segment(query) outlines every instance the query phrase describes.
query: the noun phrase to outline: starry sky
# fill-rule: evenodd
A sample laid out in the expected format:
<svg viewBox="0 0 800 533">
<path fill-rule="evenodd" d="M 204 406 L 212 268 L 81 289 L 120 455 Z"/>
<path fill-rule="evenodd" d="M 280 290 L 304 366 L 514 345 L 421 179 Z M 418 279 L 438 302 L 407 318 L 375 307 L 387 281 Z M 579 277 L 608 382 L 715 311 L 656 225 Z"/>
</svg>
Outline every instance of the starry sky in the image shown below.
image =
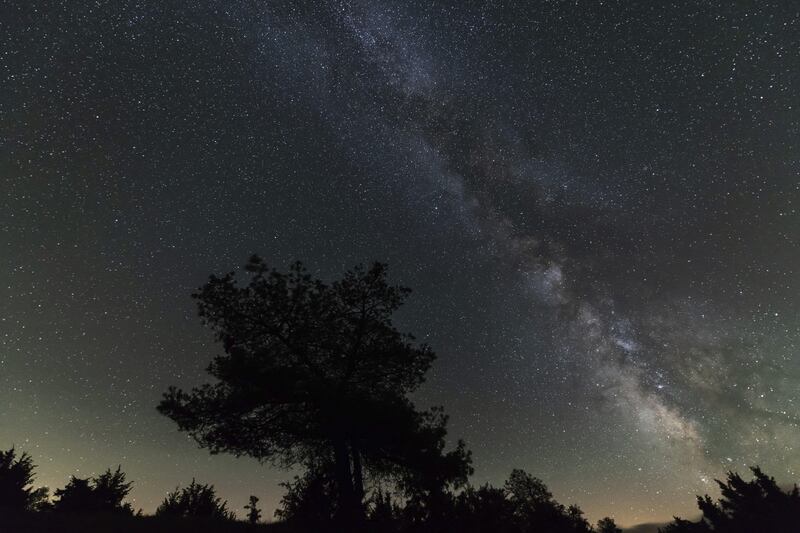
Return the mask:
<svg viewBox="0 0 800 533">
<path fill-rule="evenodd" d="M 592 521 L 609 514 L 625 525 L 694 514 L 694 494 L 713 491 L 713 478 L 757 463 L 783 483 L 800 479 L 800 79 L 800 13 L 787 2 L 549 1 L 545 2 L 192 0 L 184 2 L 27 0 L 0 4 L 0 446 L 29 450 L 38 464 L 39 482 L 57 489 L 69 479 L 120 464 L 134 482 L 134 506 L 151 512 L 167 491 L 194 478 L 214 485 L 239 513 L 249 494 L 258 494 L 270 516 L 290 474 L 231 457 L 208 455 L 154 410 L 166 386 L 202 384 L 206 364 L 220 349 L 200 325 L 190 293 L 211 273 L 230 271 L 255 251 L 277 268 L 301 258 L 321 278 L 332 279 L 357 262 L 388 261 L 392 280 L 415 288 L 396 323 L 434 347 L 439 358 L 416 398 L 420 406 L 443 404 L 451 415 L 450 435 L 464 438 L 475 455 L 475 482 L 501 484 L 513 467 L 523 468 L 546 481 L 561 502 L 580 504 Z"/>
</svg>

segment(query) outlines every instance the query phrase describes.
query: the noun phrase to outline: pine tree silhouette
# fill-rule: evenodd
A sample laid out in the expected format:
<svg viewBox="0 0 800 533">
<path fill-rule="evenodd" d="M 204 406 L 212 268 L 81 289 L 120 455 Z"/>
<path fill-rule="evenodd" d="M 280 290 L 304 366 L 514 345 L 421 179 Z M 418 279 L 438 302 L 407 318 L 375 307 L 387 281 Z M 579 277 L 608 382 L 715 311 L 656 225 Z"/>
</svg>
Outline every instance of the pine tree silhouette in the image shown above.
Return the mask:
<svg viewBox="0 0 800 533">
<path fill-rule="evenodd" d="M 798 531 L 800 523 L 800 493 L 796 484 L 789 492 L 780 489 L 773 478 L 766 475 L 757 467 L 750 468 L 755 478 L 750 481 L 744 481 L 738 473 L 729 472 L 725 481 L 716 480 L 721 492 L 721 498 L 715 503 L 710 496 L 697 497 L 698 505 L 702 513 L 702 518 L 696 522 L 676 518 L 674 522 L 662 529 L 662 533 L 701 533 L 705 532 L 724 533 L 745 533 L 749 532 L 770 533 L 789 533 Z"/>
<path fill-rule="evenodd" d="M 428 346 L 417 344 L 411 335 L 400 333 L 392 323 L 392 314 L 403 304 L 410 290 L 387 283 L 386 266 L 378 262 L 366 269 L 358 266 L 330 285 L 312 278 L 298 261 L 284 274 L 268 268 L 259 257 L 252 257 L 246 267 L 250 277 L 247 286 L 238 286 L 233 273 L 220 277 L 214 276 L 195 295 L 203 322 L 214 330 L 226 353 L 215 358 L 208 369 L 216 382 L 187 392 L 171 388 L 158 408 L 213 453 L 222 452 L 252 456 L 278 465 L 311 467 L 322 458 L 330 470 L 325 477 L 334 484 L 335 510 L 341 527 L 353 529 L 364 518 L 364 479 L 367 474 L 393 477 L 410 490 L 432 494 L 448 485 L 464 482 L 471 471 L 469 454 L 461 441 L 453 451 L 445 452 L 446 418 L 440 411 L 419 412 L 406 396 L 420 385 L 435 356 Z"/>
<path fill-rule="evenodd" d="M 35 511 L 39 510 L 47 504 L 48 488 L 33 489 L 33 484 L 35 477 L 34 473 L 35 467 L 32 457 L 24 452 L 18 457 L 16 451 L 13 447 L 6 451 L 0 451 L 0 513 L 4 514 Z"/>
</svg>

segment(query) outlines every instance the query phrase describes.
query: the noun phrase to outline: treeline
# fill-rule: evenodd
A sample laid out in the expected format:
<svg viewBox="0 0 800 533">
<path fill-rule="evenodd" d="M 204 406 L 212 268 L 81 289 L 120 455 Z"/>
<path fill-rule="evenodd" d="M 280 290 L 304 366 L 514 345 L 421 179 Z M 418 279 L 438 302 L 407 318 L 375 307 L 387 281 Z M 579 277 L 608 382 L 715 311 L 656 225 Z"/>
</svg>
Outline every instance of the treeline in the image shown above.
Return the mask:
<svg viewBox="0 0 800 533">
<path fill-rule="evenodd" d="M 557 502 L 544 483 L 523 470 L 515 469 L 501 488 L 487 484 L 476 488 L 468 484 L 458 490 L 433 492 L 393 493 L 380 486 L 375 487 L 370 496 L 364 503 L 365 521 L 358 530 L 393 533 L 463 532 L 470 533 L 506 532 L 511 533 L 544 532 L 549 533 L 622 533 L 612 518 L 603 518 L 593 528 L 577 505 L 565 506 Z M 319 531 L 339 531 L 337 502 L 335 481 L 320 473 L 311 471 L 284 485 L 288 490 L 275 514 L 294 531 L 308 532 Z"/>
<path fill-rule="evenodd" d="M 357 528 L 362 531 L 389 532 L 420 532 L 449 531 L 478 532 L 501 531 L 512 533 L 534 531 L 558 533 L 621 533 L 611 518 L 602 519 L 593 529 L 576 505 L 566 507 L 558 503 L 542 481 L 521 470 L 514 470 L 502 488 L 487 485 L 477 488 L 467 486 L 456 492 L 441 492 L 432 497 L 419 494 L 408 499 L 377 486 L 364 505 L 364 521 Z M 12 449 L 0 453 L 0 528 L 6 532 L 8 524 L 31 524 L 44 517 L 47 525 L 71 524 L 80 519 L 90 522 L 93 518 L 109 524 L 135 525 L 134 519 L 147 519 L 140 510 L 135 513 L 131 504 L 125 501 L 133 486 L 120 467 L 89 478 L 72 477 L 65 487 L 56 490 L 51 497 L 48 487 L 35 488 L 35 467 L 31 456 Z M 287 490 L 275 515 L 286 531 L 299 532 L 343 531 L 337 520 L 339 513 L 335 482 L 320 471 L 308 471 L 305 475 L 283 485 Z M 189 526 L 224 531 L 238 518 L 212 486 L 191 480 L 190 484 L 169 493 L 155 511 L 154 518 L 166 519 L 171 529 L 181 519 Z M 262 516 L 257 497 L 251 495 L 246 511 L 245 522 L 252 525 L 262 523 Z M 148 527 L 159 523 L 150 521 Z"/>
<path fill-rule="evenodd" d="M 25 452 L 19 454 L 12 448 L 6 451 L 0 451 L 0 512 L 4 516 L 31 514 L 50 514 L 54 515 L 95 514 L 125 516 L 142 515 L 142 510 L 135 513 L 131 504 L 125 501 L 133 486 L 119 466 L 114 470 L 108 469 L 98 476 L 83 478 L 72 476 L 64 488 L 56 489 L 51 498 L 48 487 L 35 488 L 35 466 L 31 456 Z M 155 511 L 155 516 L 178 517 L 191 517 L 223 521 L 236 519 L 235 513 L 227 508 L 227 503 L 217 496 L 214 486 L 198 483 L 193 479 L 187 487 L 179 487 L 169 493 Z M 257 506 L 258 498 L 251 496 L 248 518 L 253 524 L 261 519 L 261 512 Z"/>
<path fill-rule="evenodd" d="M 443 493 L 434 498 L 414 497 L 404 501 L 379 487 L 365 504 L 366 524 L 370 531 L 537 531 L 580 533 L 615 533 L 620 531 L 610 518 L 602 519 L 594 530 L 576 505 L 565 507 L 557 502 L 542 481 L 521 470 L 514 470 L 503 488 L 486 485 L 479 488 L 468 487 L 457 493 Z M 13 448 L 0 453 L 0 511 L 4 516 L 40 513 L 64 517 L 72 515 L 99 515 L 134 516 L 134 511 L 130 503 L 124 501 L 133 487 L 119 467 L 90 478 L 73 477 L 64 488 L 55 490 L 52 500 L 46 487 L 34 488 L 34 463 L 27 453 L 18 454 Z M 294 531 L 326 531 L 335 529 L 338 512 L 335 482 L 320 472 L 312 472 L 283 485 L 288 489 L 275 515 Z M 189 485 L 169 493 L 155 511 L 155 517 L 175 517 L 201 519 L 216 522 L 236 520 L 236 515 L 216 493 L 213 486 L 192 481 Z M 251 496 L 247 509 L 247 521 L 254 524 L 261 521 L 261 511 L 257 506 L 258 498 Z"/>
<path fill-rule="evenodd" d="M 46 487 L 35 488 L 35 466 L 31 457 L 12 449 L 0 452 L 0 530 L 9 532 L 80 531 L 156 532 L 253 531 L 264 528 L 277 532 L 300 533 L 355 531 L 381 533 L 442 533 L 447 532 L 482 533 L 622 533 L 612 518 L 603 518 L 592 527 L 577 505 L 565 506 L 557 502 L 542 481 L 521 470 L 513 470 L 503 487 L 467 485 L 456 491 L 445 491 L 434 495 L 405 497 L 382 486 L 374 487 L 364 505 L 364 519 L 361 525 L 341 529 L 335 481 L 320 471 L 309 471 L 282 485 L 287 489 L 274 516 L 279 521 L 268 526 L 263 523 L 257 497 L 251 496 L 241 522 L 211 485 L 195 482 L 169 492 L 152 516 L 145 516 L 125 501 L 133 485 L 119 467 L 90 478 L 72 477 L 67 485 L 51 494 Z M 708 495 L 696 498 L 702 515 L 697 522 L 678 518 L 661 529 L 661 533 L 795 533 L 800 523 L 800 493 L 796 485 L 791 490 L 783 490 L 758 468 L 752 468 L 753 479 L 748 481 L 732 471 L 719 485 L 721 496 L 716 502 Z"/>
<path fill-rule="evenodd" d="M 609 517 L 591 526 L 577 505 L 565 506 L 556 501 L 542 481 L 521 470 L 514 470 L 502 487 L 469 485 L 473 459 L 463 440 L 447 440 L 448 418 L 441 407 L 420 409 L 409 397 L 420 386 L 436 356 L 430 347 L 397 329 L 391 319 L 410 294 L 409 288 L 388 284 L 386 264 L 353 268 L 332 284 L 312 277 L 298 261 L 280 273 L 254 255 L 244 267 L 245 284 L 240 284 L 235 273 L 213 276 L 194 294 L 201 321 L 212 330 L 222 349 L 207 368 L 211 381 L 187 391 L 172 387 L 165 394 L 157 409 L 208 451 L 252 457 L 262 462 L 301 470 L 302 474 L 284 485 L 287 491 L 276 514 L 280 528 L 292 532 L 486 533 L 617 533 L 621 531 Z M 133 509 L 123 501 L 132 487 L 119 468 L 89 479 L 74 478 L 51 499 L 46 490 L 33 488 L 33 465 L 29 456 L 5 452 L 0 470 L 0 507 L 29 516 L 67 517 L 100 515 L 133 518 Z M 783 493 L 772 480 L 755 469 L 756 480 L 748 483 L 733 473 L 721 485 L 723 499 L 716 504 L 707 496 L 698 500 L 704 517 L 698 523 L 678 519 L 665 530 L 670 533 L 759 531 L 784 533 L 800 522 L 797 490 Z M 194 520 L 215 524 L 215 532 L 239 523 L 211 486 L 194 482 L 167 495 L 153 519 L 173 521 L 170 531 Z M 254 496 L 246 508 L 253 528 L 262 517 Z"/>
<path fill-rule="evenodd" d="M 364 531 L 399 533 L 461 532 L 468 533 L 622 533 L 612 518 L 603 518 L 592 528 L 577 505 L 565 506 L 557 502 L 542 481 L 517 468 L 501 488 L 487 484 L 478 488 L 468 485 L 459 491 L 439 493 L 436 497 L 425 499 L 411 498 L 396 500 L 387 492 L 377 488 L 367 507 L 368 521 Z M 716 480 L 721 496 L 716 502 L 710 495 L 696 496 L 701 517 L 695 521 L 678 518 L 660 529 L 660 533 L 797 533 L 800 529 L 800 491 L 796 484 L 789 490 L 782 490 L 772 477 L 753 466 L 753 479 L 749 481 L 730 471 L 724 481 Z M 283 508 L 275 513 L 292 526 L 292 531 L 329 531 L 336 518 L 335 499 L 328 494 L 334 489 L 332 482 L 308 475 L 286 486 L 289 490 L 282 502 Z"/>
</svg>

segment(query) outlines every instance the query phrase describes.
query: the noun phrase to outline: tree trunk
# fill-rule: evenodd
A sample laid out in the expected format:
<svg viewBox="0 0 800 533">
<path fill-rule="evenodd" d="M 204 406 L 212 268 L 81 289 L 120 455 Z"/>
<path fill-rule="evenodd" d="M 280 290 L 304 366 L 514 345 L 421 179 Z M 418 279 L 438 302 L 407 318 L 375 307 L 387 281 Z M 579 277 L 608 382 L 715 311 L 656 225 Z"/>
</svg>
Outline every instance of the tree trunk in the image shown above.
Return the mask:
<svg viewBox="0 0 800 533">
<path fill-rule="evenodd" d="M 360 451 L 356 445 L 351 443 L 351 449 L 353 465 L 353 476 L 354 494 L 360 509 L 363 504 L 365 493 L 364 495 L 363 472 L 362 463 L 360 453 Z"/>
<path fill-rule="evenodd" d="M 335 472 L 339 506 L 337 520 L 339 527 L 342 531 L 352 531 L 356 530 L 358 523 L 358 505 L 355 495 L 349 450 L 345 441 L 337 439 L 334 443 Z"/>
</svg>

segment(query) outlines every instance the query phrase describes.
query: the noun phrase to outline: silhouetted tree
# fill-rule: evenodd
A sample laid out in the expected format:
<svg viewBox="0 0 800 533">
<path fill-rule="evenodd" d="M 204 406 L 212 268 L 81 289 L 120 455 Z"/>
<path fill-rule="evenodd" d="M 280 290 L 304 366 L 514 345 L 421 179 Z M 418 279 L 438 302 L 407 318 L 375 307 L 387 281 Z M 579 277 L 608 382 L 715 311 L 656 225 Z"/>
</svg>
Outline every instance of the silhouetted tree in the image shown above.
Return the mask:
<svg viewBox="0 0 800 533">
<path fill-rule="evenodd" d="M 487 484 L 478 488 L 468 487 L 458 495 L 454 517 L 458 526 L 454 530 L 470 533 L 499 531 L 513 533 L 520 531 L 520 526 L 515 515 L 515 506 L 504 489 Z"/>
<path fill-rule="evenodd" d="M 194 517 L 199 517 L 218 520 L 235 520 L 235 514 L 227 508 L 227 502 L 216 496 L 215 486 L 198 483 L 193 479 L 189 486 L 182 488 L 178 487 L 172 492 L 168 494 L 156 510 L 156 515 L 161 516 Z"/>
<path fill-rule="evenodd" d="M 54 496 L 58 498 L 54 503 L 54 510 L 61 512 L 83 512 L 96 510 L 96 501 L 94 497 L 90 478 L 79 478 L 73 476 L 67 485 L 62 489 L 56 489 Z"/>
<path fill-rule="evenodd" d="M 697 523 L 676 518 L 674 522 L 661 530 L 665 533 L 711 532 L 720 533 L 743 533 L 747 532 L 780 533 L 797 531 L 800 524 L 800 493 L 796 484 L 790 491 L 784 491 L 779 488 L 772 477 L 767 476 L 757 467 L 753 467 L 754 480 L 744 481 L 737 473 L 729 472 L 725 482 L 716 480 L 721 492 L 721 498 L 715 503 L 709 496 L 697 497 L 698 504 L 703 516 Z"/>
<path fill-rule="evenodd" d="M 561 504 L 555 501 L 552 494 L 541 480 L 519 469 L 514 469 L 505 485 L 505 489 L 515 507 L 515 514 L 522 525 L 522 531 L 545 531 L 553 533 L 587 533 L 591 531 L 591 527 L 583 517 L 582 511 L 575 505 L 566 508 Z"/>
<path fill-rule="evenodd" d="M 126 477 L 119 466 L 115 471 L 108 470 L 99 476 L 92 478 L 82 478 L 72 477 L 69 483 L 62 489 L 57 489 L 54 495 L 58 498 L 53 505 L 55 511 L 73 513 L 116 513 L 132 515 L 133 510 L 130 504 L 122 502 L 132 489 L 132 482 L 126 482 Z"/>
<path fill-rule="evenodd" d="M 261 511 L 257 506 L 259 498 L 253 495 L 249 496 L 249 503 L 243 507 L 248 511 L 247 518 L 249 523 L 254 524 L 258 523 L 261 518 Z"/>
<path fill-rule="evenodd" d="M 513 469 L 505 485 L 505 490 L 518 510 L 533 509 L 538 506 L 550 504 L 553 500 L 553 495 L 541 480 L 520 469 Z"/>
<path fill-rule="evenodd" d="M 387 284 L 385 264 L 376 263 L 367 269 L 358 267 L 346 273 L 341 280 L 329 285 L 308 275 L 299 261 L 286 274 L 270 269 L 256 256 L 245 267 L 250 276 L 247 287 L 238 286 L 232 273 L 212 277 L 194 296 L 198 301 L 200 316 L 222 343 L 225 354 L 215 357 L 207 370 L 218 382 L 185 392 L 171 387 L 158 408 L 213 453 L 224 452 L 251 456 L 283 466 L 308 465 L 322 457 L 328 457 L 337 500 L 336 513 L 343 522 L 359 521 L 363 514 L 364 478 L 366 474 L 395 476 L 407 486 L 422 481 L 428 493 L 431 486 L 463 481 L 470 470 L 470 457 L 461 442 L 453 453 L 444 454 L 445 418 L 437 413 L 419 413 L 405 396 L 419 386 L 435 355 L 427 346 L 415 344 L 413 336 L 398 332 L 390 318 L 402 304 L 410 290 Z"/>
<path fill-rule="evenodd" d="M 48 488 L 33 488 L 35 466 L 30 455 L 24 452 L 18 457 L 14 448 L 4 451 L 0 451 L 0 513 L 9 513 L 37 511 L 47 504 L 48 494 Z"/>
<path fill-rule="evenodd" d="M 123 503 L 123 501 L 130 492 L 132 487 L 132 482 L 126 482 L 126 476 L 121 470 L 120 466 L 113 472 L 109 469 L 99 476 L 93 479 L 93 490 L 95 498 L 98 500 L 100 508 L 107 510 L 123 511 L 127 513 L 132 513 L 132 509 L 129 503 Z"/>
<path fill-rule="evenodd" d="M 568 527 L 564 531 L 586 532 L 588 533 L 592 531 L 592 528 L 588 521 L 585 519 L 583 511 L 575 504 L 572 504 L 568 506 L 566 514 L 568 521 L 567 520 Z"/>
<path fill-rule="evenodd" d="M 605 517 L 598 521 L 596 529 L 597 533 L 622 533 L 622 529 L 618 527 L 613 519 L 609 517 Z"/>
</svg>

